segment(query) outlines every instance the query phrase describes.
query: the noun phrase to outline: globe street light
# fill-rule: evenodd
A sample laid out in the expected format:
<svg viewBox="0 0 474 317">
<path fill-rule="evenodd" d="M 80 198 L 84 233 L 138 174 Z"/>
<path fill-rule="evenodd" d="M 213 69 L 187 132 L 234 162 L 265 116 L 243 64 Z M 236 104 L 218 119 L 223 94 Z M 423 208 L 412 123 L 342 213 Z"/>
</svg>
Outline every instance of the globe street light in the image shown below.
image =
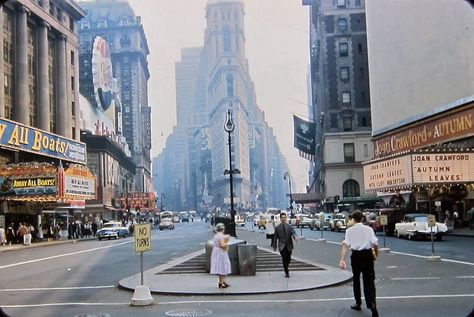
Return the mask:
<svg viewBox="0 0 474 317">
<path fill-rule="evenodd" d="M 230 212 L 231 220 L 229 224 L 228 232 L 231 236 L 236 237 L 235 224 L 234 196 L 233 189 L 233 175 L 235 172 L 232 167 L 231 146 L 231 133 L 235 130 L 235 126 L 232 119 L 232 113 L 229 108 L 226 115 L 226 121 L 224 126 L 224 130 L 228 133 L 228 144 L 229 166 L 229 170 L 225 169 L 224 174 L 225 175 L 229 174 L 230 184 Z"/>
</svg>

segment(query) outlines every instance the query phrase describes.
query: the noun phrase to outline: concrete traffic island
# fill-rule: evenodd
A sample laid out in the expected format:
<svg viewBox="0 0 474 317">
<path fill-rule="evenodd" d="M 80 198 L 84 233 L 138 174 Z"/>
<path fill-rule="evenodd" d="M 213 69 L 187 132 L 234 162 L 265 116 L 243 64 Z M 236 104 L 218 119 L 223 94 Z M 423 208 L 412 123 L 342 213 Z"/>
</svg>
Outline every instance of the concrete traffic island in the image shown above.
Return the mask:
<svg viewBox="0 0 474 317">
<path fill-rule="evenodd" d="M 293 270 L 290 263 L 290 278 L 285 278 L 283 270 L 265 271 L 258 272 L 253 276 L 229 275 L 227 281 L 231 286 L 225 289 L 218 289 L 217 277 L 208 273 L 190 273 L 168 274 L 165 271 L 178 266 L 205 254 L 205 250 L 200 250 L 165 264 L 144 272 L 144 277 L 150 288 L 151 293 L 183 295 L 228 295 L 259 294 L 291 292 L 315 289 L 333 286 L 349 281 L 353 277 L 351 272 L 310 262 L 293 256 L 292 263 L 298 261 L 308 265 L 313 265 L 315 269 Z M 131 291 L 135 290 L 135 286 L 140 284 L 140 273 L 123 279 L 119 283 L 120 287 Z M 258 247 L 259 251 L 263 251 L 279 257 L 279 254 L 266 248 Z"/>
</svg>

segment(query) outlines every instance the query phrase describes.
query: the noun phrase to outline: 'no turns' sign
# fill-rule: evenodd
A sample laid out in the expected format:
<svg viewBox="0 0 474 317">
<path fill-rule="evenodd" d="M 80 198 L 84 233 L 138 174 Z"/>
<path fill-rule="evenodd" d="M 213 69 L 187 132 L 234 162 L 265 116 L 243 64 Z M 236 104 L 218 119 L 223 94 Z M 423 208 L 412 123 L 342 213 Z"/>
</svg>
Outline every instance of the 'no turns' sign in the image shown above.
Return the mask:
<svg viewBox="0 0 474 317">
<path fill-rule="evenodd" d="M 149 224 L 138 224 L 136 225 L 135 226 L 135 250 L 136 252 L 151 251 L 151 225 Z"/>
</svg>

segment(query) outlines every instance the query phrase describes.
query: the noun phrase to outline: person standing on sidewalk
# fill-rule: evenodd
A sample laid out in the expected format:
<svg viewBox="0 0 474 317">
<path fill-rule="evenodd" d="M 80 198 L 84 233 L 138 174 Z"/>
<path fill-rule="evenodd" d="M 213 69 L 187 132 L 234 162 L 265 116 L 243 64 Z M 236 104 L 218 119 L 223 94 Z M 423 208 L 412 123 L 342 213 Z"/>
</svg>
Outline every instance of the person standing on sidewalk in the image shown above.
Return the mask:
<svg viewBox="0 0 474 317">
<path fill-rule="evenodd" d="M 266 238 L 269 239 L 270 239 L 270 246 L 272 246 L 275 229 L 274 215 L 272 215 L 269 221 L 266 222 L 265 225 Z"/>
<path fill-rule="evenodd" d="M 225 225 L 222 223 L 218 223 L 215 228 L 216 232 L 213 239 L 213 247 L 211 255 L 211 261 L 210 274 L 218 275 L 218 288 L 226 288 L 230 286 L 226 281 L 226 275 L 231 274 L 231 267 L 230 260 L 228 254 L 228 245 L 229 235 L 224 234 Z"/>
<path fill-rule="evenodd" d="M 469 227 L 471 231 L 474 230 L 474 207 L 472 207 L 467 213 L 468 223 L 469 221 Z"/>
<path fill-rule="evenodd" d="M 364 294 L 367 307 L 372 311 L 372 317 L 379 317 L 376 305 L 375 275 L 374 266 L 374 255 L 378 257 L 378 240 L 372 228 L 362 224 L 363 214 L 359 211 L 355 211 L 353 214 L 354 225 L 346 230 L 345 237 L 342 244 L 341 256 L 339 266 L 342 269 L 346 269 L 345 257 L 349 250 L 352 249 L 351 260 L 351 265 L 353 273 L 353 291 L 356 303 L 350 308 L 355 310 L 360 311 L 362 302 L 361 300 L 360 279 L 362 273 L 363 280 Z"/>
<path fill-rule="evenodd" d="M 291 256 L 293 248 L 293 239 L 296 239 L 296 233 L 294 229 L 291 225 L 287 223 L 287 214 L 283 212 L 280 215 L 280 219 L 281 223 L 275 227 L 274 235 L 272 241 L 272 247 L 275 252 L 277 247 L 278 247 L 280 254 L 282 258 L 283 266 L 286 278 L 289 278 L 289 264 L 291 260 Z"/>
</svg>

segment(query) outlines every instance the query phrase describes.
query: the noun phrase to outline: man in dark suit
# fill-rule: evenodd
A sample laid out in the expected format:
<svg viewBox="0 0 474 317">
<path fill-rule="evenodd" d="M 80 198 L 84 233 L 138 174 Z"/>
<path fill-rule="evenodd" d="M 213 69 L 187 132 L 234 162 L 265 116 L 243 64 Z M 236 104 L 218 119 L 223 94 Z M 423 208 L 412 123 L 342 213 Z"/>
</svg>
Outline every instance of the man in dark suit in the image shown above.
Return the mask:
<svg viewBox="0 0 474 317">
<path fill-rule="evenodd" d="M 296 239 L 296 234 L 294 229 L 291 225 L 287 223 L 287 217 L 286 213 L 282 212 L 280 216 L 281 223 L 275 227 L 275 230 L 272 242 L 272 245 L 274 252 L 278 246 L 278 248 L 282 258 L 283 266 L 286 278 L 289 278 L 289 269 L 288 269 L 291 258 L 292 251 L 294 247 L 293 244 L 293 239 Z"/>
</svg>

